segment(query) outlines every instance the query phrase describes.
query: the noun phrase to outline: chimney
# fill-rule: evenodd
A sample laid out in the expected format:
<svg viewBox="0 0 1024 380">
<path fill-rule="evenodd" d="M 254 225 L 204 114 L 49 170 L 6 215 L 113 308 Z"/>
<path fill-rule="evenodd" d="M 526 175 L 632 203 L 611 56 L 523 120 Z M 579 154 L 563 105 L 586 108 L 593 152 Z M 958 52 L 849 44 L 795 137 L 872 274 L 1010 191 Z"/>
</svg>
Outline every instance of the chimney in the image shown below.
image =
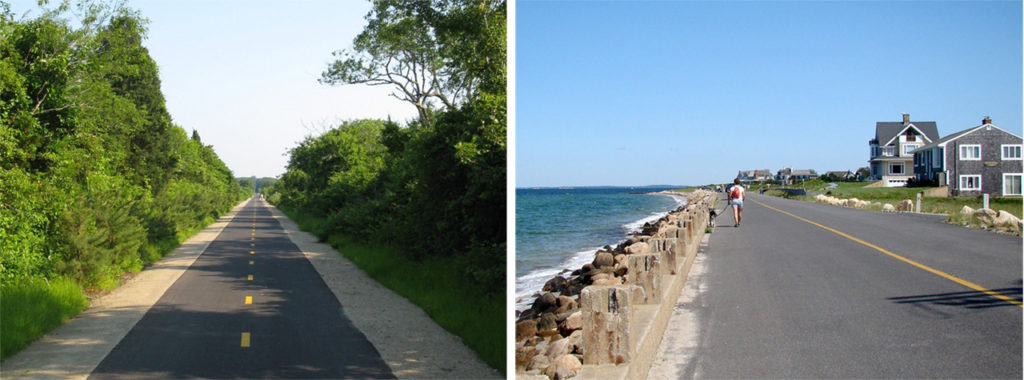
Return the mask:
<svg viewBox="0 0 1024 380">
<path fill-rule="evenodd" d="M 983 120 L 983 125 L 986 124 L 991 124 L 991 120 L 989 116 L 985 116 Z"/>
<path fill-rule="evenodd" d="M 903 122 L 904 124 L 908 124 L 910 121 L 910 115 L 906 113 L 905 113 L 901 115 L 903 116 Z"/>
</svg>

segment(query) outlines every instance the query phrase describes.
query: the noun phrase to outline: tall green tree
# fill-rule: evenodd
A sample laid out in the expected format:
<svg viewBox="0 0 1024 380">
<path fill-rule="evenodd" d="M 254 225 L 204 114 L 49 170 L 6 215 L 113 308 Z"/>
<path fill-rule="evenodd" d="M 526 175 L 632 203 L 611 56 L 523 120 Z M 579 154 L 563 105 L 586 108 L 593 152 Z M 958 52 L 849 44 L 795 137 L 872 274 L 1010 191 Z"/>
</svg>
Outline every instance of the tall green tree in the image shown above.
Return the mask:
<svg viewBox="0 0 1024 380">
<path fill-rule="evenodd" d="M 416 107 L 421 123 L 430 124 L 434 110 L 453 110 L 477 94 L 482 87 L 495 91 L 504 91 L 505 39 L 505 2 L 490 0 L 375 0 L 371 10 L 366 17 L 369 25 L 353 40 L 353 48 L 334 52 L 336 59 L 323 74 L 320 81 L 327 84 L 361 84 L 390 86 L 395 90 L 391 95 Z"/>
</svg>

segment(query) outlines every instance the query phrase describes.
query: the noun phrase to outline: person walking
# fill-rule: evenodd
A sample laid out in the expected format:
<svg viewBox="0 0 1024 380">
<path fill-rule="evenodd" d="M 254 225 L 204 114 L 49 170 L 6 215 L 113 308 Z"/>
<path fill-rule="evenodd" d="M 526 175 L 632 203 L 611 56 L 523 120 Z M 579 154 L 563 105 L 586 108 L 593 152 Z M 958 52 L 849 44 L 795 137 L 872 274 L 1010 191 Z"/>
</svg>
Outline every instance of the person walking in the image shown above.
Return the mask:
<svg viewBox="0 0 1024 380">
<path fill-rule="evenodd" d="M 740 185 L 740 181 L 737 177 L 734 181 L 734 184 L 730 190 L 728 196 L 729 200 L 728 204 L 732 206 L 734 214 L 735 227 L 739 226 L 742 219 L 743 203 L 745 199 L 745 189 Z"/>
</svg>

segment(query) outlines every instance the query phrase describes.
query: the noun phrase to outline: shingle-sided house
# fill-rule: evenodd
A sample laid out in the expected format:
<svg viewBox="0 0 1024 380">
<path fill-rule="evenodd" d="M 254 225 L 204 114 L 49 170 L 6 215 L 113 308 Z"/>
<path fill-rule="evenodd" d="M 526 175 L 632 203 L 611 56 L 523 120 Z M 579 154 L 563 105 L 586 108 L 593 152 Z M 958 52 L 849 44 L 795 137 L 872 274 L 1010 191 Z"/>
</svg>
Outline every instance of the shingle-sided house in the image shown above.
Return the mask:
<svg viewBox="0 0 1024 380">
<path fill-rule="evenodd" d="M 775 179 L 785 184 L 792 184 L 796 181 L 818 178 L 818 175 L 815 170 L 811 169 L 802 170 L 802 169 L 783 168 L 778 171 L 775 177 Z"/>
<path fill-rule="evenodd" d="M 914 172 L 918 180 L 931 180 L 942 186 L 948 186 L 950 196 L 975 196 L 986 193 L 992 196 L 1021 196 L 1022 162 L 1022 137 L 1002 129 L 992 124 L 990 118 L 985 117 L 980 125 L 949 135 L 930 144 L 925 145 L 914 151 Z"/>
<path fill-rule="evenodd" d="M 914 150 L 939 139 L 936 123 L 932 121 L 910 121 L 910 114 L 903 114 L 903 122 L 876 122 L 876 137 L 869 141 L 871 179 L 882 180 L 885 187 L 897 187 L 906 185 L 907 181 L 913 177 L 912 167 Z"/>
<path fill-rule="evenodd" d="M 761 170 L 740 170 L 736 178 L 740 179 L 741 183 L 748 183 L 763 182 L 772 179 L 772 175 L 770 169 L 765 169 Z"/>
</svg>

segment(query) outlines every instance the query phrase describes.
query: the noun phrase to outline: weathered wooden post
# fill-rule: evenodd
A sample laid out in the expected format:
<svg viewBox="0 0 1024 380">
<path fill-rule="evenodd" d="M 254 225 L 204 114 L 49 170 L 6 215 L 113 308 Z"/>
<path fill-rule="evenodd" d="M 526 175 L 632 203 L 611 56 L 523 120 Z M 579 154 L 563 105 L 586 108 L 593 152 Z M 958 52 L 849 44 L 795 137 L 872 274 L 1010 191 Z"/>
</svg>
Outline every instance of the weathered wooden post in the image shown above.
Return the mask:
<svg viewBox="0 0 1024 380">
<path fill-rule="evenodd" d="M 628 363 L 631 359 L 632 335 L 630 328 L 630 320 L 632 316 L 632 286 L 589 286 L 584 288 L 581 293 L 581 308 L 583 312 L 583 343 L 584 347 L 583 364 L 591 365 Z"/>
</svg>

